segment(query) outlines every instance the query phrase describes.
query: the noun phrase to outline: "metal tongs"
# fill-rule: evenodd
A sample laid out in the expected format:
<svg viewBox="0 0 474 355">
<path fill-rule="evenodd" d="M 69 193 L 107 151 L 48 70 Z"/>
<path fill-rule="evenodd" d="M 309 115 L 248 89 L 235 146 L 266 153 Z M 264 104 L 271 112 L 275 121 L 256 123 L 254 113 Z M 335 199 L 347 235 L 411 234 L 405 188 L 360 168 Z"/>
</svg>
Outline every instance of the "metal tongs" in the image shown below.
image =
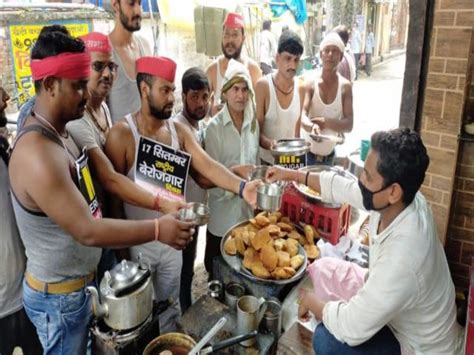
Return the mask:
<svg viewBox="0 0 474 355">
<path fill-rule="evenodd" d="M 220 342 L 211 346 L 209 346 L 201 350 L 200 354 L 206 354 L 213 353 L 241 342 L 254 337 L 255 337 L 259 331 L 255 330 L 251 332 L 246 334 L 235 336 Z"/>
<path fill-rule="evenodd" d="M 211 339 L 220 331 L 227 321 L 227 318 L 223 317 L 206 333 L 206 334 L 191 350 L 188 355 L 196 355 L 200 353 L 200 351 L 205 344 Z"/>
</svg>

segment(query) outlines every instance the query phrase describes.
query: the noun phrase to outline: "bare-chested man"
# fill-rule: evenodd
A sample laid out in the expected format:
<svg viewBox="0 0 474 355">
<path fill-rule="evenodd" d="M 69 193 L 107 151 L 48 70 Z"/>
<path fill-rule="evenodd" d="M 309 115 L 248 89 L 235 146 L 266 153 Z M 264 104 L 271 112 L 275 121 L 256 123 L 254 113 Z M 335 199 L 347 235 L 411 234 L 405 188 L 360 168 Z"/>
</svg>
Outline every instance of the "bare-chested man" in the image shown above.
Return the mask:
<svg viewBox="0 0 474 355">
<path fill-rule="evenodd" d="M 27 119 L 17 138 L 11 158 L 9 168 L 13 205 L 20 234 L 26 250 L 27 260 L 25 279 L 23 286 L 23 300 L 27 314 L 35 326 L 45 354 L 61 354 L 86 353 L 88 333 L 88 323 L 92 315 L 90 300 L 85 291 L 85 286 L 92 282 L 101 253 L 101 247 L 122 247 L 154 241 L 164 243 L 180 249 L 186 246 L 194 232 L 193 224 L 181 222 L 171 215 L 150 218 L 142 221 L 128 221 L 97 218 L 100 214 L 94 195 L 87 164 L 65 127 L 68 121 L 83 117 L 88 96 L 87 84 L 91 68 L 91 59 L 85 48 L 83 41 L 61 32 L 48 32 L 39 37 L 32 50 L 31 69 L 37 96 L 31 115 Z"/>
<path fill-rule="evenodd" d="M 176 162 L 187 153 L 191 155 L 191 165 L 194 170 L 217 186 L 239 195 L 251 203 L 255 203 L 257 182 L 248 183 L 234 175 L 230 171 L 207 155 L 188 128 L 181 123 L 170 119 L 174 103 L 176 63 L 171 59 L 163 57 L 144 57 L 137 60 L 137 82 L 141 98 L 141 110 L 135 114 L 129 115 L 112 127 L 107 140 L 105 150 L 116 170 L 136 181 L 146 174 L 151 189 L 167 179 L 169 184 L 176 180 L 178 167 L 175 172 Z M 163 300 L 171 297 L 178 300 L 180 291 L 180 276 L 182 264 L 181 252 L 171 249 L 167 245 L 146 243 L 129 249 L 133 259 L 141 252 L 143 258 L 151 265 L 156 299 Z M 176 326 L 176 321 L 180 314 L 179 303 L 160 314 L 160 330 L 164 332 L 173 331 Z M 148 219 L 150 211 L 125 204 L 124 211 L 127 219 Z M 144 163 L 142 158 L 138 163 L 136 152 L 145 152 L 151 142 L 154 146 L 152 150 L 153 162 L 151 167 Z M 172 187 L 166 187 L 166 191 L 175 191 Z"/>
<path fill-rule="evenodd" d="M 211 109 L 211 116 L 213 116 L 224 106 L 221 102 L 221 91 L 223 78 L 227 68 L 230 59 L 234 59 L 241 62 L 248 68 L 254 89 L 258 80 L 262 76 L 260 67 L 256 61 L 246 57 L 242 57 L 241 52 L 245 41 L 244 26 L 244 20 L 241 15 L 229 12 L 223 24 L 222 45 L 222 49 L 223 55 L 219 56 L 215 61 L 210 64 L 206 71 L 210 81 L 214 99 Z"/>
<path fill-rule="evenodd" d="M 113 47 L 113 61 L 118 64 L 116 79 L 109 97 L 109 105 L 113 124 L 128 114 L 139 111 L 141 103 L 139 94 L 136 83 L 135 63 L 138 58 L 152 54 L 147 42 L 139 36 L 133 33 L 141 29 L 141 0 L 112 0 L 112 6 L 114 10 L 115 18 L 115 26 L 109 36 L 111 42 Z"/>
</svg>

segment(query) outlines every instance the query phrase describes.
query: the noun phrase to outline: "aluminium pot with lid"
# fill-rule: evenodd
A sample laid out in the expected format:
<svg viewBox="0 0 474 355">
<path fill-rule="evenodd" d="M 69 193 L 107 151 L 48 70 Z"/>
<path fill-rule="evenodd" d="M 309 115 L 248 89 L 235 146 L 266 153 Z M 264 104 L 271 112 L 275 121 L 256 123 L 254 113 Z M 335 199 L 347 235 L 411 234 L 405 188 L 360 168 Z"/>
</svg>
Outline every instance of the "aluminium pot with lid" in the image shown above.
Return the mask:
<svg viewBox="0 0 474 355">
<path fill-rule="evenodd" d="M 100 283 L 100 298 L 99 293 L 95 287 L 87 287 L 86 289 L 92 296 L 92 301 L 95 317 L 104 317 L 104 322 L 113 329 L 120 330 L 131 329 L 141 324 L 149 317 L 152 312 L 153 304 L 153 288 L 151 280 L 151 274 L 149 269 L 145 264 L 123 260 L 111 270 L 106 272 Z"/>
</svg>

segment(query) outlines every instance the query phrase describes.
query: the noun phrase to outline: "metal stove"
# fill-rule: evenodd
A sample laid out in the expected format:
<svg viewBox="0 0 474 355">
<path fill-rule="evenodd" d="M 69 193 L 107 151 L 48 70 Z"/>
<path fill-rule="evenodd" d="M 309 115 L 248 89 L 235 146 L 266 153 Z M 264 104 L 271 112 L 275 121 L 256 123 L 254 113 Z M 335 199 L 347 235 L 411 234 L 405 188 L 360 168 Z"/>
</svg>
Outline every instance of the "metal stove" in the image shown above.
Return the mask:
<svg viewBox="0 0 474 355">
<path fill-rule="evenodd" d="M 91 327 L 92 349 L 92 354 L 105 355 L 127 355 L 142 354 L 146 346 L 155 338 L 160 335 L 159 321 L 158 316 L 163 312 L 171 305 L 172 301 L 165 301 L 154 303 L 152 312 L 148 318 L 138 327 L 127 330 L 118 331 L 110 328 L 101 319 L 94 319 Z"/>
</svg>

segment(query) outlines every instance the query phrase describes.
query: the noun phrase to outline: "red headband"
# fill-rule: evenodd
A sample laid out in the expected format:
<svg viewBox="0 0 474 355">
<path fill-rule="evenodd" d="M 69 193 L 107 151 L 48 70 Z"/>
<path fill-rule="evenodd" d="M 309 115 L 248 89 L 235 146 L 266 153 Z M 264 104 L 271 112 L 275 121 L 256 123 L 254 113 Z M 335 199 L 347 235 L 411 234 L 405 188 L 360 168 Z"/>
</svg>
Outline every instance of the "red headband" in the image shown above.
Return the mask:
<svg viewBox="0 0 474 355">
<path fill-rule="evenodd" d="M 109 40 L 108 36 L 98 32 L 91 32 L 86 35 L 79 37 L 84 41 L 87 51 L 92 52 L 112 53 L 112 47 Z"/>
<path fill-rule="evenodd" d="M 85 52 L 79 53 L 74 53 L 66 52 L 58 55 L 49 57 L 42 59 L 35 59 L 31 60 L 30 64 L 32 75 L 34 81 L 43 79 L 44 78 L 50 76 L 72 80 L 76 80 L 89 78 L 91 67 L 91 59 L 90 54 Z"/>
<path fill-rule="evenodd" d="M 236 13 L 231 13 L 233 12 L 229 13 L 228 13 L 223 25 L 226 27 L 231 28 L 244 28 L 244 17 Z"/>
<path fill-rule="evenodd" d="M 166 57 L 160 56 L 154 57 L 142 57 L 136 60 L 136 72 L 150 75 L 159 77 L 166 80 L 170 82 L 174 82 L 176 71 L 177 64 L 171 59 Z"/>
</svg>

